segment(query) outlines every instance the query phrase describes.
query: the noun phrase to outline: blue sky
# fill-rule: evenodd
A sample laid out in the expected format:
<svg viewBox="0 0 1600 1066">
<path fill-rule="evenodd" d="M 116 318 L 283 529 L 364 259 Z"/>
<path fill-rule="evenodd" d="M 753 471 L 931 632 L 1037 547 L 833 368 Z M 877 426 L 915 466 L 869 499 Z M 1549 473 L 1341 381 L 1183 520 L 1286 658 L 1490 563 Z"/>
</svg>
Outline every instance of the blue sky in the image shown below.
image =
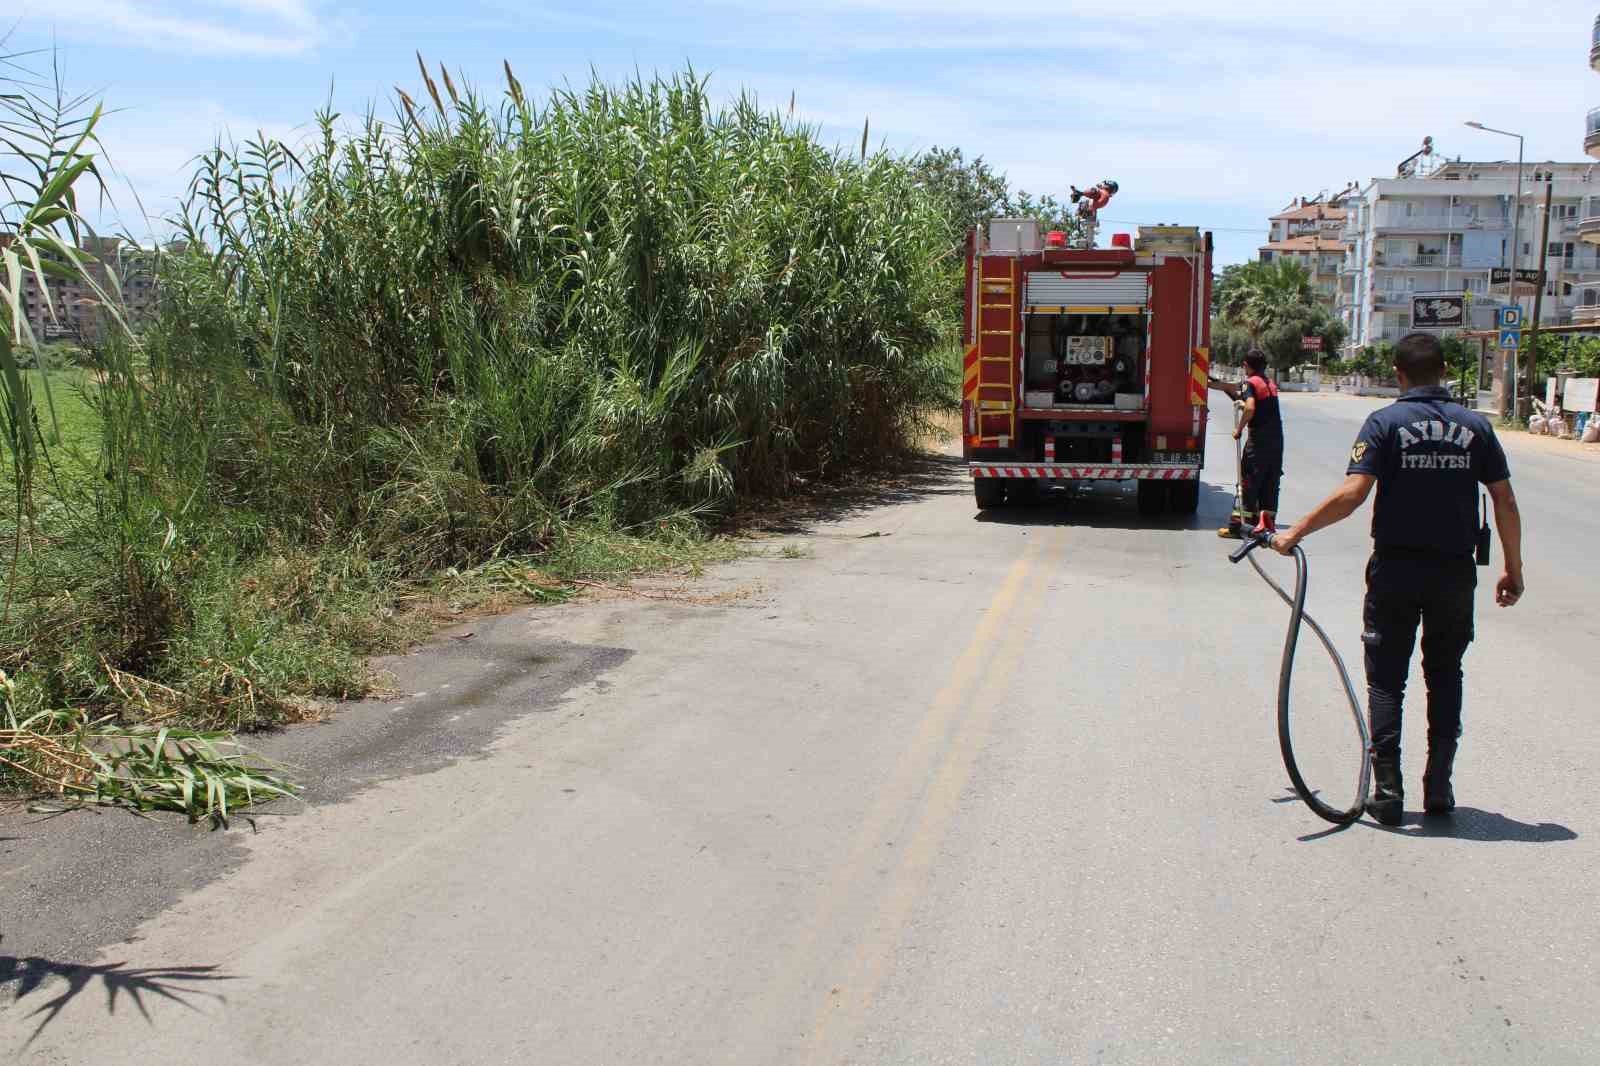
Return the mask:
<svg viewBox="0 0 1600 1066">
<path fill-rule="evenodd" d="M 320 0 L 28 0 L 0 0 L 0 16 L 15 24 L 10 49 L 58 46 L 70 89 L 100 93 L 119 113 L 107 120 L 104 139 L 113 161 L 153 216 L 169 212 L 185 183 L 187 162 L 223 132 L 295 138 L 327 99 L 347 114 L 373 103 L 386 115 L 396 84 L 419 97 L 415 50 L 480 86 L 499 90 L 504 59 L 527 88 L 694 64 L 724 96 L 749 87 L 776 108 L 789 100 L 833 142 L 858 142 L 863 119 L 870 117 L 873 141 L 904 152 L 943 143 L 982 155 L 1030 191 L 1063 194 L 1067 185 L 1116 177 L 1123 190 L 1106 215 L 1120 222 L 1180 222 L 1216 229 L 1220 263 L 1252 258 L 1270 215 L 1294 197 L 1387 174 L 1429 134 L 1443 153 L 1477 159 L 1515 158 L 1515 142 L 1462 128 L 1468 118 L 1525 133 L 1528 159 L 1581 160 L 1584 112 L 1600 100 L 1600 77 L 1586 66 L 1595 3 L 1534 0 L 1508 21 L 1503 0 L 1401 0 L 1341 5 L 1284 0 L 1011 0 L 1005 5 L 946 0 L 746 0 L 742 3 L 592 2 L 327 3 Z M 144 230 L 127 192 L 118 193 L 125 225 Z"/>
</svg>

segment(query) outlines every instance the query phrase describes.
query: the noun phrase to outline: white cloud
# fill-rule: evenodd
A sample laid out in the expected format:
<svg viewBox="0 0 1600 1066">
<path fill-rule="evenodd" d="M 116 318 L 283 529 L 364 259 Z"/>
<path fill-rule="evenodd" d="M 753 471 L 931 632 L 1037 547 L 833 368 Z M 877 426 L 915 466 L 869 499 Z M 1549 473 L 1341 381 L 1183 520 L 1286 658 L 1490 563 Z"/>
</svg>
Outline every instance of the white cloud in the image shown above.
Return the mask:
<svg viewBox="0 0 1600 1066">
<path fill-rule="evenodd" d="M 46 11 L 34 5 L 0 0 L 0 16 L 13 16 L 31 21 L 47 19 L 56 30 L 68 38 L 131 45 L 157 50 L 218 55 L 285 56 L 307 53 L 323 40 L 324 30 L 314 8 L 302 0 L 223 0 L 219 3 L 158 3 L 129 0 L 54 0 Z M 231 17 L 217 7 L 232 9 L 236 14 Z"/>
<path fill-rule="evenodd" d="M 1434 0 L 1391 0 L 1356 17 L 1288 0 L 1133 0 L 1120 6 L 1085 0 L 1024 0 L 991 9 L 962 0 L 766 0 L 760 9 L 779 15 L 790 49 L 826 63 L 774 64 L 758 74 L 719 73 L 718 83 L 749 81 L 773 104 L 796 91 L 802 116 L 824 123 L 844 144 L 870 113 L 874 138 L 901 149 L 955 144 L 1005 170 L 1017 185 L 1044 193 L 1109 176 L 1121 182 L 1118 217 L 1259 227 L 1291 198 L 1387 174 L 1429 134 L 1441 153 L 1473 159 L 1516 158 L 1513 141 L 1462 128 L 1470 118 L 1525 133 L 1528 159 L 1582 159 L 1583 113 L 1600 88 L 1586 61 L 1594 9 L 1575 0 L 1541 0 L 1538 16 L 1506 20 L 1499 0 L 1460 0 L 1442 14 Z M 1242 234 L 1218 239 L 1225 259 L 1250 257 L 1259 238 Z M 970 46 L 955 55 L 939 50 L 964 38 Z"/>
</svg>

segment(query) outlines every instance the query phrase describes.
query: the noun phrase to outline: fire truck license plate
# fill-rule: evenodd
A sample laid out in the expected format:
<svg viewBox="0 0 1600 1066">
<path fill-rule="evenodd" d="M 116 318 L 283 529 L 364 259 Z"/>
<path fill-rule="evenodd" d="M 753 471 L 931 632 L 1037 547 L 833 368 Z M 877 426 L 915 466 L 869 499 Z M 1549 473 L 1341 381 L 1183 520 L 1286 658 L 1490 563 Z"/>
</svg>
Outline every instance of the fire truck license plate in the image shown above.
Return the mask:
<svg viewBox="0 0 1600 1066">
<path fill-rule="evenodd" d="M 1201 453 L 1197 452 L 1177 451 L 1158 451 L 1152 453 L 1151 458 L 1153 463 L 1197 465 L 1201 462 Z"/>
</svg>

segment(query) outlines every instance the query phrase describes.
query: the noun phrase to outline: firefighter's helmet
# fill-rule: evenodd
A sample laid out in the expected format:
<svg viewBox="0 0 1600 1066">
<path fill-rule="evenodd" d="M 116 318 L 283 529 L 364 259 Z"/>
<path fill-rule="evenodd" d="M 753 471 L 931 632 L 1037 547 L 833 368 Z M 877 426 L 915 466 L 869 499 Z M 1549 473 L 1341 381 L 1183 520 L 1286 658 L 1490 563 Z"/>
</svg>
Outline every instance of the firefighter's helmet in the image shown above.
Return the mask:
<svg viewBox="0 0 1600 1066">
<path fill-rule="evenodd" d="M 1100 184 L 1105 188 L 1115 194 L 1119 189 L 1118 183 L 1115 180 L 1107 179 Z"/>
</svg>

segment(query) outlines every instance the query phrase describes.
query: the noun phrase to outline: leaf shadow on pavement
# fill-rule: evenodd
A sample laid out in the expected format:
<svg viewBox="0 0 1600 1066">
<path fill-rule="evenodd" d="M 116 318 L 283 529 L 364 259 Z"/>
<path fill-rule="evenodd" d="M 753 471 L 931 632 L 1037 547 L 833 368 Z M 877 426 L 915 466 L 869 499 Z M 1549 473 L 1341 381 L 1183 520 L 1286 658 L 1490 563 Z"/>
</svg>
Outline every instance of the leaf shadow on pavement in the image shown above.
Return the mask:
<svg viewBox="0 0 1600 1066">
<path fill-rule="evenodd" d="M 199 996 L 225 1003 L 225 997 L 204 987 L 205 983 L 232 980 L 232 976 L 218 972 L 216 965 L 128 968 L 122 962 L 94 965 L 65 963 L 39 957 L 18 957 L 0 954 L 0 992 L 15 996 L 14 1010 L 26 1006 L 29 995 L 56 993 L 28 1014 L 40 1020 L 26 1042 L 30 1045 L 53 1022 L 74 998 L 99 986 L 104 989 L 107 1013 L 115 1015 L 120 998 L 130 1000 L 147 1022 L 152 1022 L 145 996 L 161 997 L 193 1010 L 192 998 Z M 65 987 L 50 981 L 56 977 Z"/>
<path fill-rule="evenodd" d="M 766 534 L 801 535 L 814 532 L 818 525 L 840 521 L 876 508 L 918 501 L 937 496 L 972 495 L 965 462 L 957 455 L 921 453 L 898 457 L 881 471 L 799 489 L 784 499 L 750 499 L 718 526 L 721 532 L 755 531 Z"/>
</svg>

